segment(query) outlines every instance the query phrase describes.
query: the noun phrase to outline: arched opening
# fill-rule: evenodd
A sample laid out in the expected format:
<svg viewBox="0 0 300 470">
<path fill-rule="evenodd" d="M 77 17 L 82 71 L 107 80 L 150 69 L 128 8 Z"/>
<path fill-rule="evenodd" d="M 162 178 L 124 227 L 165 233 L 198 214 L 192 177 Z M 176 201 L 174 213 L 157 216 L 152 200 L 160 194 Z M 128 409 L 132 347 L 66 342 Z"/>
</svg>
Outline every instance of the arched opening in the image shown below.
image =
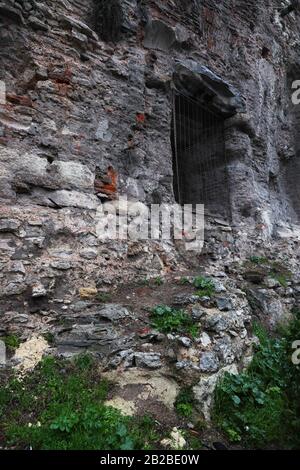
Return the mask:
<svg viewBox="0 0 300 470">
<path fill-rule="evenodd" d="M 175 199 L 179 204 L 204 204 L 207 212 L 229 218 L 230 214 L 229 191 L 225 150 L 224 129 L 224 117 L 220 114 L 199 103 L 191 98 L 179 93 L 175 92 L 173 96 L 172 143 L 173 155 L 173 172 L 174 176 L 173 183 Z"/>
</svg>

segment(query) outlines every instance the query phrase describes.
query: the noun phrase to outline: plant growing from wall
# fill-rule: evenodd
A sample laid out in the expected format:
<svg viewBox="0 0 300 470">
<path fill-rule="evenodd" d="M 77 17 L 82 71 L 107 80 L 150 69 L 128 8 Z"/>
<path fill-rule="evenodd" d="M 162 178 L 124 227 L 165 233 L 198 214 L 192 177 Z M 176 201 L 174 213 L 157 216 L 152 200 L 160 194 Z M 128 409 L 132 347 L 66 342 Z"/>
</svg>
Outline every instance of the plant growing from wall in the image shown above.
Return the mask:
<svg viewBox="0 0 300 470">
<path fill-rule="evenodd" d="M 198 328 L 194 323 L 191 317 L 188 313 L 181 309 L 176 309 L 169 306 L 164 305 L 160 305 L 155 307 L 152 311 L 150 315 L 151 321 L 151 325 L 159 331 L 166 333 L 173 333 L 188 334 L 193 337 L 198 335 Z"/>
<path fill-rule="evenodd" d="M 248 369 L 236 376 L 227 374 L 217 387 L 215 392 L 214 421 L 227 435 L 231 441 L 242 441 L 246 446 L 263 447 L 274 446 L 282 448 L 300 448 L 300 408 L 299 404 L 300 388 L 300 367 L 292 363 L 292 342 L 300 338 L 300 316 L 299 311 L 295 311 L 293 320 L 280 329 L 281 337 L 270 338 L 264 329 L 256 324 L 255 331 L 260 340 L 260 344 Z"/>
<path fill-rule="evenodd" d="M 215 291 L 215 287 L 213 281 L 209 278 L 203 276 L 199 276 L 194 278 L 193 284 L 196 289 L 197 289 L 197 293 L 196 294 L 200 297 L 211 297 Z"/>
<path fill-rule="evenodd" d="M 179 393 L 177 396 L 175 403 L 175 407 L 179 415 L 180 415 L 186 418 L 191 418 L 193 414 L 194 408 L 194 397 L 192 389 L 192 387 L 184 387 Z"/>
</svg>

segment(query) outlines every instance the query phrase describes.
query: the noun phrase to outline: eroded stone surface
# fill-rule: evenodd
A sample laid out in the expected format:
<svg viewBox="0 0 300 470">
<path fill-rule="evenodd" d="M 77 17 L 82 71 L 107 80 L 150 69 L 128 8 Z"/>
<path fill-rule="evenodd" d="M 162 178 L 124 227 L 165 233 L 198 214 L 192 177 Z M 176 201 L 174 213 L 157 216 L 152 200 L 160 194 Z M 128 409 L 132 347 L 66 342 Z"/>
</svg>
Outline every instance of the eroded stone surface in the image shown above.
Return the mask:
<svg viewBox="0 0 300 470">
<path fill-rule="evenodd" d="M 22 375 L 33 369 L 41 360 L 49 348 L 47 341 L 42 337 L 35 335 L 20 345 L 16 351 L 12 360 L 16 363 L 15 368 Z"/>
</svg>

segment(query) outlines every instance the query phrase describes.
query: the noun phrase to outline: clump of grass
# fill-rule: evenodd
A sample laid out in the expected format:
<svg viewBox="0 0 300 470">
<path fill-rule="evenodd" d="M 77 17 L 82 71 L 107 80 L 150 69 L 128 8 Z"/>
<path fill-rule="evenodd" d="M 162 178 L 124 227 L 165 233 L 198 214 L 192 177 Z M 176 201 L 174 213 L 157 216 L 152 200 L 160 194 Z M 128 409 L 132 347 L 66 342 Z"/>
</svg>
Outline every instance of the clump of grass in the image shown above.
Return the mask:
<svg viewBox="0 0 300 470">
<path fill-rule="evenodd" d="M 47 341 L 49 345 L 51 345 L 55 344 L 55 336 L 54 334 L 50 332 L 47 332 L 42 335 L 46 341 Z"/>
<path fill-rule="evenodd" d="M 180 280 L 180 284 L 183 285 L 188 285 L 190 284 L 190 280 L 186 277 L 182 277 Z"/>
<path fill-rule="evenodd" d="M 164 333 L 173 333 L 188 334 L 193 337 L 197 336 L 198 332 L 198 328 L 193 321 L 191 317 L 188 313 L 181 309 L 176 309 L 169 306 L 164 305 L 160 305 L 152 309 L 150 317 L 152 327 Z"/>
<path fill-rule="evenodd" d="M 175 407 L 179 415 L 180 415 L 186 418 L 190 418 L 193 416 L 194 408 L 194 397 L 193 392 L 191 387 L 184 387 L 179 393 L 177 396 L 175 403 Z"/>
<path fill-rule="evenodd" d="M 124 416 L 117 410 L 104 404 L 110 385 L 99 376 L 94 359 L 89 356 L 79 356 L 75 360 L 70 361 L 46 357 L 32 373 L 21 380 L 13 376 L 0 389 L 0 412 L 1 444 L 19 449 L 29 448 L 47 450 L 111 450 L 154 449 L 161 438 L 157 426 L 153 419 L 149 417 L 137 418 Z"/>
<path fill-rule="evenodd" d="M 164 284 L 164 279 L 163 281 L 162 277 L 158 276 L 155 278 L 154 278 L 153 282 L 155 286 L 160 286 Z"/>
<path fill-rule="evenodd" d="M 250 256 L 249 260 L 254 264 L 259 265 L 263 265 L 268 263 L 268 259 L 266 257 L 254 255 L 252 256 Z"/>
<path fill-rule="evenodd" d="M 260 344 L 248 369 L 236 376 L 227 374 L 217 387 L 215 392 L 214 421 L 227 435 L 231 441 L 243 441 L 245 446 L 266 447 L 275 445 L 281 448 L 300 448 L 300 408 L 299 404 L 300 386 L 300 367 L 292 364 L 292 342 L 300 338 L 300 314 L 296 312 L 292 321 L 281 329 L 281 338 L 270 338 L 262 326 L 255 325 L 255 332 L 260 340 Z"/>
<path fill-rule="evenodd" d="M 111 294 L 106 292 L 98 292 L 95 298 L 96 298 L 96 300 L 102 303 L 109 302 L 111 299 Z"/>
<path fill-rule="evenodd" d="M 275 271 L 271 271 L 270 276 L 272 278 L 278 281 L 281 286 L 285 288 L 289 285 L 288 284 L 290 277 L 288 274 L 284 273 L 280 273 Z"/>
<path fill-rule="evenodd" d="M 271 270 L 269 274 L 272 278 L 278 281 L 282 287 L 287 287 L 288 283 L 291 278 L 292 274 L 287 268 L 280 263 L 276 262 L 273 262 L 271 266 Z"/>
<path fill-rule="evenodd" d="M 8 351 L 13 352 L 20 346 L 21 342 L 21 340 L 17 335 L 11 334 L 12 335 L 7 335 L 1 338 L 1 339 L 5 344 L 6 347 Z"/>
<path fill-rule="evenodd" d="M 199 276 L 194 278 L 193 284 L 194 286 L 197 290 L 196 294 L 200 297 L 212 297 L 213 294 L 215 290 L 215 287 L 213 282 L 212 279 L 203 276 Z"/>
</svg>

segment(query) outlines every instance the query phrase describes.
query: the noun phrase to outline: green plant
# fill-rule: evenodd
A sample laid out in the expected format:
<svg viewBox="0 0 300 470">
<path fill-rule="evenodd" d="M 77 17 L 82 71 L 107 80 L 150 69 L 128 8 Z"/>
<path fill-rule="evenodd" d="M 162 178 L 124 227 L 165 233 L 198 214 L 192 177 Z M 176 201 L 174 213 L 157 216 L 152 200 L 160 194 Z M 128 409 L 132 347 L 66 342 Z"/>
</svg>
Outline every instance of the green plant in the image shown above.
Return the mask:
<svg viewBox="0 0 300 470">
<path fill-rule="evenodd" d="M 16 335 L 10 334 L 12 335 L 8 335 L 2 338 L 1 338 L 4 342 L 8 350 L 13 351 L 19 347 L 21 343 L 21 339 Z"/>
<path fill-rule="evenodd" d="M 199 297 L 211 297 L 215 291 L 215 287 L 213 282 L 211 279 L 201 276 L 199 276 L 194 278 L 193 284 L 196 289 L 198 289 L 196 293 Z"/>
<path fill-rule="evenodd" d="M 154 278 L 154 281 L 153 281 L 156 286 L 160 286 L 163 285 L 164 281 L 159 275 L 158 277 Z"/>
<path fill-rule="evenodd" d="M 182 416 L 186 418 L 191 418 L 193 414 L 195 401 L 194 396 L 192 389 L 192 387 L 184 387 L 179 393 L 177 396 L 175 403 L 175 407 L 178 413 Z"/>
<path fill-rule="evenodd" d="M 294 340 L 300 337 L 300 316 L 294 311 L 294 319 L 288 324 L 281 328 L 281 337 L 269 337 L 262 325 L 254 324 L 254 331 L 260 341 L 249 368 L 238 375 L 232 375 L 226 374 L 215 390 L 215 402 L 213 414 L 215 422 L 227 435 L 229 439 L 235 442 L 242 440 L 247 445 L 260 447 L 274 445 L 286 448 L 298 448 L 300 444 L 299 434 L 300 430 L 300 408 L 299 404 L 300 386 L 300 368 L 292 363 L 292 344 Z"/>
<path fill-rule="evenodd" d="M 180 309 L 179 310 L 168 306 L 163 305 L 159 305 L 152 309 L 151 316 L 151 325 L 156 329 L 164 333 L 187 333 L 194 337 L 198 335 L 198 329 L 195 325 L 190 315 L 187 314 L 184 310 Z"/>
<path fill-rule="evenodd" d="M 96 298 L 96 300 L 102 303 L 109 302 L 111 299 L 111 295 L 110 293 L 102 292 L 98 292 L 95 298 Z"/>
<path fill-rule="evenodd" d="M 49 345 L 53 345 L 55 342 L 55 338 L 54 334 L 50 332 L 47 332 L 43 334 L 44 339 L 48 342 Z"/>
<path fill-rule="evenodd" d="M 203 449 L 203 444 L 200 439 L 200 438 L 193 435 L 191 430 L 188 434 L 188 431 L 185 435 L 185 437 L 188 443 L 187 450 L 198 450 Z"/>
<path fill-rule="evenodd" d="M 183 285 L 188 285 L 190 284 L 190 280 L 186 277 L 182 277 L 180 280 L 180 284 Z"/>
<path fill-rule="evenodd" d="M 289 277 L 287 274 L 283 273 L 279 273 L 275 271 L 271 271 L 270 273 L 270 277 L 278 281 L 281 286 L 286 288 L 288 284 L 289 278 Z"/>
<path fill-rule="evenodd" d="M 141 449 L 144 445 L 151 450 L 161 438 L 157 431 L 157 425 L 150 417 L 138 418 L 123 416 L 120 411 L 105 405 L 109 384 L 99 376 L 94 359 L 90 356 L 85 355 L 78 357 L 71 361 L 46 357 L 32 373 L 21 380 L 12 375 L 0 389 L 0 410 L 1 444 L 12 448 L 22 449 L 30 445 L 33 449 L 70 450 L 122 450 Z"/>
<path fill-rule="evenodd" d="M 253 255 L 254 256 L 250 256 L 249 260 L 254 264 L 259 265 L 266 264 L 268 263 L 268 259 L 266 257 Z"/>
<path fill-rule="evenodd" d="M 182 404 L 178 404 L 177 408 L 177 412 L 182 416 L 187 417 L 185 418 L 189 418 L 192 416 L 193 412 L 193 407 L 191 404 L 187 403 L 180 403 Z"/>
<path fill-rule="evenodd" d="M 291 277 L 291 273 L 282 263 L 276 262 L 271 263 L 271 267 L 269 275 L 274 279 L 278 281 L 282 287 L 287 287 L 289 281 Z"/>
</svg>

